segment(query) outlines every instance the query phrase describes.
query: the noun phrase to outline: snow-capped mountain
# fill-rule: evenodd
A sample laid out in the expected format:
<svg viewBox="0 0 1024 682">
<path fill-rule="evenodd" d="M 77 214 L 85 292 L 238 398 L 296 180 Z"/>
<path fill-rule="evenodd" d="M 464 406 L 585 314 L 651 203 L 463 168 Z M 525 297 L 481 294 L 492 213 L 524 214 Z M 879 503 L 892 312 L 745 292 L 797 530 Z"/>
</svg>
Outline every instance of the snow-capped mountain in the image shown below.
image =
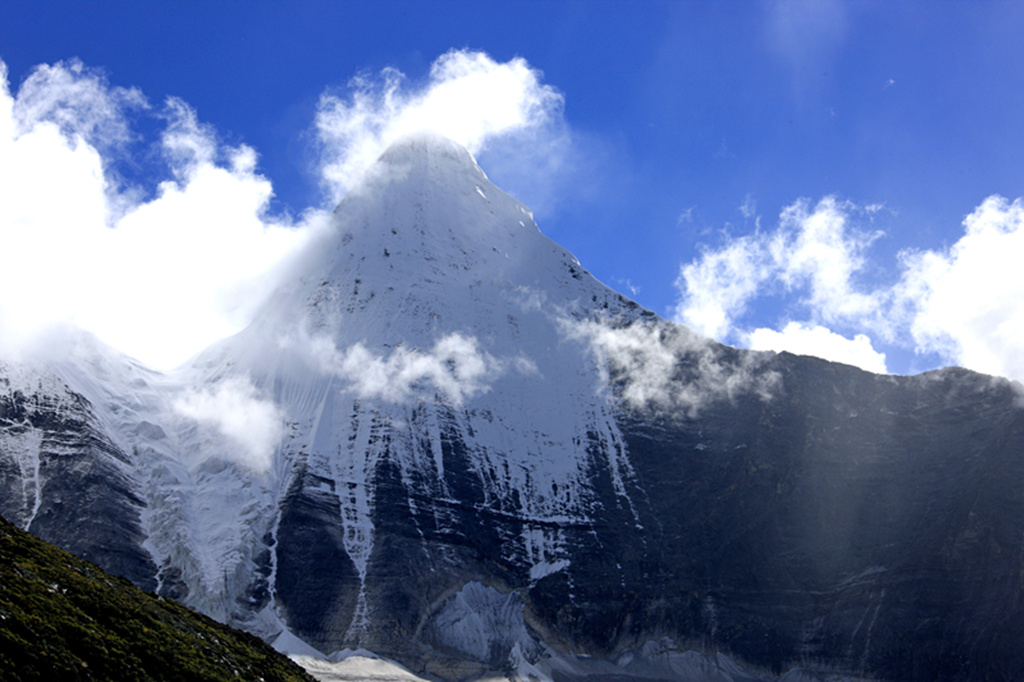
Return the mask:
<svg viewBox="0 0 1024 682">
<path fill-rule="evenodd" d="M 569 253 L 541 235 L 526 208 L 493 186 L 464 149 L 444 139 L 417 137 L 387 151 L 366 181 L 336 211 L 336 231 L 326 237 L 294 283 L 275 294 L 249 329 L 202 355 L 194 365 L 207 386 L 243 377 L 285 414 L 287 429 L 265 490 L 266 530 L 277 544 L 272 566 L 275 605 L 294 633 L 326 653 L 352 643 L 379 648 L 399 626 L 414 631 L 437 600 L 460 590 L 469 574 L 492 583 L 490 562 L 508 574 L 506 589 L 535 582 L 570 565 L 573 534 L 592 534 L 609 500 L 625 529 L 639 525 L 635 483 L 597 363 L 569 327 L 584 319 L 614 318 L 627 322 L 640 316 L 640 309 L 592 279 Z M 396 589 L 408 600 L 409 579 L 424 583 L 403 614 L 393 607 Z M 596 485 L 608 486 L 615 494 L 603 501 Z M 417 572 L 395 568 L 414 562 Z M 307 557 L 310 545 L 322 556 Z M 410 536 L 415 547 L 400 546 Z"/>
<path fill-rule="evenodd" d="M 464 148 L 424 134 L 391 147 L 335 212 L 331 228 L 297 261 L 292 278 L 266 302 L 249 329 L 210 348 L 175 374 L 156 374 L 81 334 L 54 360 L 0 365 L 0 512 L 18 524 L 144 586 L 267 639 L 284 651 L 327 655 L 362 647 L 449 680 L 476 677 L 490 670 L 524 678 L 768 679 L 796 668 L 813 680 L 817 670 L 887 679 L 980 679 L 1024 670 L 1018 643 L 1024 634 L 1024 418 L 1019 385 L 955 369 L 906 378 L 881 376 L 811 358 L 748 352 L 721 346 L 659 318 L 596 281 L 569 253 L 539 233 L 528 209 L 493 186 Z"/>
</svg>

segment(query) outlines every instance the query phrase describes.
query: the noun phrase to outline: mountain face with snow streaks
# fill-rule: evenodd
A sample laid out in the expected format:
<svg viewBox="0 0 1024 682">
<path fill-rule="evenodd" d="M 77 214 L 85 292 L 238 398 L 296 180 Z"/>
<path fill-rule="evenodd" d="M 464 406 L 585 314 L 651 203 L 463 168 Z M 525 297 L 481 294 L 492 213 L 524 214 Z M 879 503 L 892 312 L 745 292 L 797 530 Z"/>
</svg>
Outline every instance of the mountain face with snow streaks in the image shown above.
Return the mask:
<svg viewBox="0 0 1024 682">
<path fill-rule="evenodd" d="M 260 635 L 284 651 L 327 654 L 362 647 L 447 679 L 469 679 L 495 670 L 514 678 L 773 679 L 785 673 L 890 679 L 1009 679 L 1024 670 L 1017 644 L 1024 635 L 1024 486 L 1024 419 L 1020 385 L 951 368 L 914 377 L 879 376 L 812 358 L 733 350 L 663 320 L 596 281 L 570 254 L 540 233 L 528 209 L 492 185 L 464 148 L 424 134 L 391 147 L 336 210 L 332 222 L 246 330 L 213 346 L 174 374 L 154 373 L 80 336 L 61 360 L 0 366 L 0 512 L 19 525 L 188 606 Z"/>
<path fill-rule="evenodd" d="M 440 599 L 466 585 L 466 573 L 511 591 L 571 566 L 571 551 L 601 531 L 608 501 L 614 502 L 615 524 L 637 526 L 632 473 L 609 402 L 598 393 L 598 375 L 577 342 L 563 334 L 560 321 L 589 317 L 596 298 L 602 313 L 632 320 L 640 310 L 592 279 L 567 252 L 540 235 L 527 210 L 492 186 L 464 150 L 444 140 L 421 138 L 387 152 L 367 183 L 336 210 L 338 231 L 326 241 L 323 261 L 267 304 L 267 311 L 250 329 L 197 362 L 212 372 L 243 372 L 270 391 L 288 415 L 298 415 L 281 451 L 288 473 L 281 487 L 276 601 L 296 635 L 328 652 L 354 640 L 367 648 L 389 646 L 398 631 L 411 638 Z M 312 544 L 337 568 L 317 576 L 314 588 L 306 577 L 322 560 L 305 558 L 302 548 Z M 595 488 L 598 482 L 613 491 L 606 501 Z M 312 596 L 338 594 L 337 605 Z"/>
<path fill-rule="evenodd" d="M 99 422 L 89 402 L 55 377 L 37 377 L 0 363 L 0 514 L 19 526 L 58 544 L 81 557 L 103 565 L 149 590 L 155 587 L 152 559 L 142 546 L 146 536 L 141 522 L 145 505 L 130 455 L 113 440 Z"/>
</svg>

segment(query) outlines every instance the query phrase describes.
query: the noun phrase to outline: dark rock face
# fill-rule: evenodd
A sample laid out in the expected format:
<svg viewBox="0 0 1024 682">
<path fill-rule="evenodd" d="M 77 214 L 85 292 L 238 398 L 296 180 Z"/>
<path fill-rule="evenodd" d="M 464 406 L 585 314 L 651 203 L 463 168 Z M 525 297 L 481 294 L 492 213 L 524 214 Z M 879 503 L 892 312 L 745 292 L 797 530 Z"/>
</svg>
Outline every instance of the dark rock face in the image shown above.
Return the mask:
<svg viewBox="0 0 1024 682">
<path fill-rule="evenodd" d="M 1024 603 L 1024 486 L 1024 413 L 1011 383 L 952 368 L 915 377 L 885 377 L 811 358 L 780 354 L 763 368 L 781 377 L 772 400 L 750 396 L 709 404 L 694 415 L 631 412 L 619 420 L 635 472 L 628 493 L 639 509 L 631 509 L 595 456 L 591 478 L 596 495 L 591 523 L 560 527 L 570 549 L 569 566 L 535 581 L 511 548 L 530 521 L 486 502 L 486 490 L 464 455 L 467 446 L 452 422 L 445 441 L 447 483 L 458 502 L 428 498 L 420 487 L 404 483 L 386 462 L 376 471 L 374 524 L 377 538 L 364 587 L 369 616 L 358 643 L 427 670 L 440 655 L 476 661 L 476 672 L 495 667 L 517 641 L 522 648 L 538 638 L 559 649 L 606 657 L 663 637 L 706 651 L 720 651 L 771 676 L 798 668 L 893 680 L 1014 679 L 1024 668 Z M 308 496 L 291 501 L 283 516 L 278 557 L 286 565 L 296 560 L 288 543 L 310 547 L 294 572 L 316 574 L 316 595 L 289 592 L 279 568 L 278 589 L 300 629 L 326 648 L 339 647 L 338 609 L 324 607 L 323 594 L 341 595 L 350 614 L 357 587 L 337 540 L 337 514 Z M 492 630 L 485 641 L 445 634 L 459 603 L 503 604 L 501 595 L 522 600 L 529 639 L 513 624 Z M 461 591 L 469 583 L 488 586 L 476 591 L 467 598 Z M 478 614 L 501 608 L 479 605 Z"/>
<path fill-rule="evenodd" d="M 353 618 L 360 586 L 358 574 L 345 550 L 342 537 L 345 531 L 335 491 L 336 482 L 311 476 L 300 476 L 284 501 L 278 533 L 276 589 L 279 601 L 294 632 L 314 646 L 326 648 L 333 642 L 342 640 Z"/>
<path fill-rule="evenodd" d="M 515 495 L 497 497 L 474 453 L 474 435 L 456 413 L 439 405 L 413 407 L 407 420 L 375 422 L 373 444 L 382 453 L 368 476 L 374 541 L 362 575 L 345 542 L 354 530 L 342 507 L 355 483 L 323 477 L 298 461 L 279 502 L 279 520 L 262 556 L 260 589 L 247 596 L 256 611 L 273 602 L 293 633 L 325 652 L 356 644 L 446 678 L 472 677 L 488 670 L 508 670 L 510 654 L 537 658 L 541 641 L 554 648 L 613 660 L 661 641 L 676 642 L 673 657 L 688 649 L 724 653 L 766 679 L 796 668 L 892 680 L 1016 679 L 1024 669 L 1024 513 L 1024 414 L 1018 385 L 954 368 L 912 377 L 879 376 L 817 359 L 780 354 L 759 369 L 779 376 L 770 400 L 747 394 L 710 402 L 695 412 L 623 410 L 615 416 L 633 469 L 620 490 L 602 450 L 611 446 L 597 433 L 580 434 L 590 451 L 588 520 L 557 522 L 523 517 Z M 35 533 L 151 590 L 157 572 L 143 546 L 140 499 L 130 457 L 102 432 L 88 402 L 76 393 L 0 394 L 0 511 Z M 438 425 L 444 479 L 411 476 L 396 463 L 430 409 Z M 564 567 L 533 577 L 520 540 L 528 530 L 558 532 L 567 550 Z M 188 587 L 167 570 L 161 582 L 187 596 Z"/>
<path fill-rule="evenodd" d="M 149 555 L 142 547 L 145 537 L 140 524 L 140 513 L 145 504 L 136 491 L 138 486 L 131 481 L 132 465 L 130 457 L 116 446 L 98 423 L 87 400 L 74 392 L 26 394 L 9 388 L 0 392 L 0 513 L 39 537 L 100 566 L 108 572 L 125 577 L 146 590 L 155 589 L 155 567 Z"/>
<path fill-rule="evenodd" d="M 627 418 L 622 425 L 640 486 L 646 491 L 657 524 L 645 532 L 649 578 L 636 575 L 639 597 L 630 613 L 636 633 L 661 631 L 698 640 L 778 673 L 795 665 L 823 663 L 832 668 L 890 679 L 1012 679 L 1024 669 L 1024 656 L 1014 644 L 1024 637 L 1021 597 L 1024 551 L 1024 412 L 1011 384 L 961 370 L 944 370 L 910 378 L 877 376 L 820 360 L 783 354 L 769 367 L 781 374 L 780 392 L 770 401 L 749 400 L 709 407 L 691 420 Z"/>
</svg>

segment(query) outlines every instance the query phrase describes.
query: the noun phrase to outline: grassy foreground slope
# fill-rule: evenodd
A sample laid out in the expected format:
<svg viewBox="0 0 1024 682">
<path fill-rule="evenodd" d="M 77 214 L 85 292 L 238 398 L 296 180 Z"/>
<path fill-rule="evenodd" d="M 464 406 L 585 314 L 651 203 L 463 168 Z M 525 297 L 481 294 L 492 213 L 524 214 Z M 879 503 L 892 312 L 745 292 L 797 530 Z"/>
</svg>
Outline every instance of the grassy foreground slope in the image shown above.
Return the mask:
<svg viewBox="0 0 1024 682">
<path fill-rule="evenodd" d="M 174 602 L 141 591 L 125 579 L 112 576 L 97 567 L 18 529 L 0 516 L 0 680 L 261 680 L 266 681 L 313 680 L 297 665 L 254 636 L 231 629 Z"/>
</svg>

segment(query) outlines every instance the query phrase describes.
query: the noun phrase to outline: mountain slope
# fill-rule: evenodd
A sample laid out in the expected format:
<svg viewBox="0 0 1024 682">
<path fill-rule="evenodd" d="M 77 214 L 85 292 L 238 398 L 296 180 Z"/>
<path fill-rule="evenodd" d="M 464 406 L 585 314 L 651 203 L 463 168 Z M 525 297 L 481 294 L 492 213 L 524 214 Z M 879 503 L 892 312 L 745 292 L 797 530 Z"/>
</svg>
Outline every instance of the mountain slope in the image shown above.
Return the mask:
<svg viewBox="0 0 1024 682">
<path fill-rule="evenodd" d="M 638 603 L 647 607 L 636 618 L 674 632 L 685 631 L 774 671 L 800 665 L 863 673 L 886 679 L 1016 679 L 1024 668 L 1016 643 L 1023 634 L 1024 494 L 1024 418 L 1020 405 L 1020 386 L 961 370 L 944 370 L 915 377 L 885 377 L 811 358 L 781 354 L 769 366 L 781 376 L 772 401 L 707 409 L 693 420 L 650 420 L 622 426 L 632 461 L 656 508 L 678 511 L 660 515 L 658 577 Z"/>
<path fill-rule="evenodd" d="M 142 546 L 145 536 L 141 519 L 145 505 L 131 451 L 119 436 L 118 430 L 104 421 L 92 402 L 52 371 L 40 371 L 28 366 L 8 366 L 0 361 L 0 513 L 19 526 L 148 589 L 155 588 L 153 560 Z M 119 391 L 121 382 L 115 382 L 112 390 Z"/>
<path fill-rule="evenodd" d="M 1021 591 L 1024 581 L 1024 414 L 1021 385 L 952 368 L 915 377 L 880 376 L 812 358 L 730 349 L 659 318 L 593 279 L 570 254 L 540 233 L 526 208 L 491 184 L 467 151 L 444 139 L 418 135 L 391 147 L 338 208 L 331 224 L 246 330 L 211 347 L 178 373 L 155 374 L 85 340 L 62 362 L 0 371 L 8 379 L 0 406 L 0 503 L 20 523 L 90 553 L 158 593 L 261 636 L 282 651 L 326 656 L 360 646 L 445 680 L 498 674 L 521 678 L 772 679 L 784 674 L 811 679 L 1015 679 L 1024 669 Z M 79 535 L 40 522 L 44 508 L 93 525 Z"/>
<path fill-rule="evenodd" d="M 301 668 L 255 637 L 235 631 L 172 602 L 144 593 L 124 579 L 111 576 L 94 565 L 44 542 L 0 519 L 0 679 L 5 680 L 279 680 L 312 680 Z"/>
<path fill-rule="evenodd" d="M 429 647 L 448 646 L 430 623 L 437 604 L 475 578 L 505 590 L 537 580 L 570 564 L 571 535 L 588 544 L 606 511 L 595 485 L 607 486 L 616 501 L 614 524 L 630 527 L 637 523 L 630 499 L 629 470 L 608 401 L 597 392 L 601 374 L 581 343 L 563 329 L 595 306 L 605 314 L 632 320 L 642 310 L 593 280 L 568 253 L 540 234 L 525 208 L 490 184 L 465 150 L 444 139 L 415 138 L 388 150 L 366 182 L 336 210 L 336 229 L 294 285 L 276 294 L 249 329 L 200 357 L 196 367 L 213 383 L 245 375 L 290 416 L 289 431 L 282 448 L 274 558 L 275 602 L 292 632 L 326 653 L 349 643 L 410 656 L 425 638 L 442 639 Z M 491 588 L 488 599 L 506 599 Z"/>
</svg>

